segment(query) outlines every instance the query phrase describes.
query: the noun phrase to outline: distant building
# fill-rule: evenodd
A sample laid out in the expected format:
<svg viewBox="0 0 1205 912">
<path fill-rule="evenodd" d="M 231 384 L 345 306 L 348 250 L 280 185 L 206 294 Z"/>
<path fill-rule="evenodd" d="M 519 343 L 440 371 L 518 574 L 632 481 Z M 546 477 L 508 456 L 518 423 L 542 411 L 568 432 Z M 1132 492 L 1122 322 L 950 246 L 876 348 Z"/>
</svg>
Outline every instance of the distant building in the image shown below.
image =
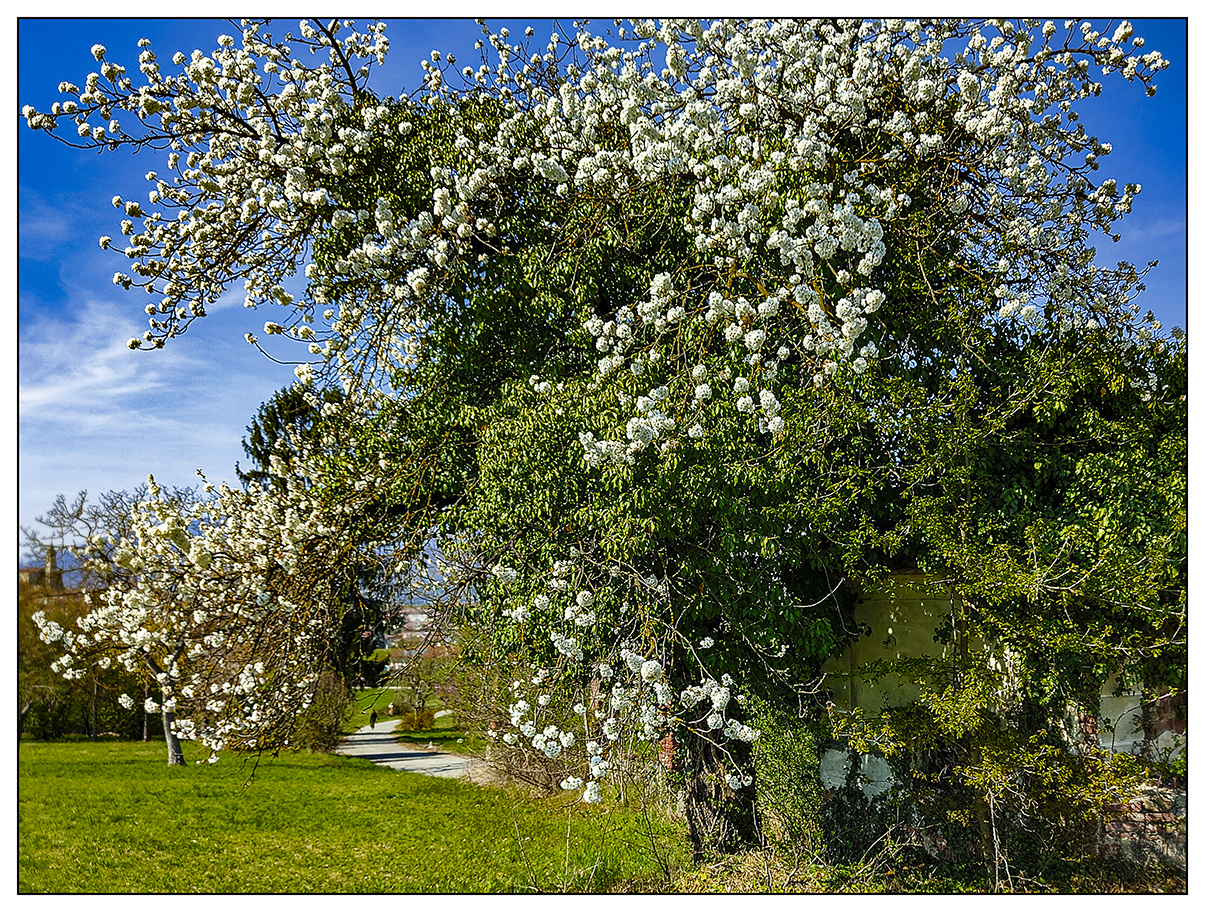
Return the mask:
<svg viewBox="0 0 1205 912">
<path fill-rule="evenodd" d="M 18 578 L 20 583 L 33 586 L 39 586 L 45 581 L 45 570 L 41 567 L 19 567 L 18 572 Z"/>
<path fill-rule="evenodd" d="M 43 587 L 55 591 L 63 590 L 63 571 L 57 566 L 57 555 L 54 547 L 50 546 L 47 551 L 45 565 L 41 567 L 18 567 L 18 581 L 27 585 Z"/>
<path fill-rule="evenodd" d="M 398 628 L 385 635 L 385 647 L 401 646 L 421 640 L 427 635 L 432 619 L 430 612 L 421 606 L 412 605 L 403 613 L 404 620 Z"/>
</svg>

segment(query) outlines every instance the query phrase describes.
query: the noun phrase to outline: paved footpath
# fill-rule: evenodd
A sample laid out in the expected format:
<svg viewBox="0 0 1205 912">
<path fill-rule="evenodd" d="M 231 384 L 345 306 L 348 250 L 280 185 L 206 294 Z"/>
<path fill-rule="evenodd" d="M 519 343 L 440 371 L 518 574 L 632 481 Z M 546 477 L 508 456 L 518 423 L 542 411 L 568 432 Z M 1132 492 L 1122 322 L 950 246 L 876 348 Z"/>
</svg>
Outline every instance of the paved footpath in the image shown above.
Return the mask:
<svg viewBox="0 0 1205 912">
<path fill-rule="evenodd" d="M 476 759 L 438 751 L 418 749 L 400 744 L 393 733 L 399 720 L 378 720 L 375 729 L 365 726 L 343 739 L 337 751 L 348 756 L 361 757 L 389 767 L 428 775 L 452 778 L 469 778 L 484 768 L 484 763 Z"/>
</svg>

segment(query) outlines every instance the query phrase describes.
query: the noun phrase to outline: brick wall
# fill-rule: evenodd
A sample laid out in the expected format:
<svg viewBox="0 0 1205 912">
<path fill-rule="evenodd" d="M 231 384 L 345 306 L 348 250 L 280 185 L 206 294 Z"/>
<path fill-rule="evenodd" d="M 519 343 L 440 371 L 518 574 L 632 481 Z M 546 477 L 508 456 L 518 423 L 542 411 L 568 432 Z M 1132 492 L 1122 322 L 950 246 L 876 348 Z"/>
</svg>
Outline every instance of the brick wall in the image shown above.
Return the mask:
<svg viewBox="0 0 1205 912">
<path fill-rule="evenodd" d="M 1098 840 L 1097 850 L 1105 856 L 1127 856 L 1140 865 L 1158 861 L 1187 871 L 1187 796 L 1184 790 L 1153 787 L 1146 787 L 1126 805 L 1111 808 L 1118 816 L 1104 824 Z"/>
</svg>

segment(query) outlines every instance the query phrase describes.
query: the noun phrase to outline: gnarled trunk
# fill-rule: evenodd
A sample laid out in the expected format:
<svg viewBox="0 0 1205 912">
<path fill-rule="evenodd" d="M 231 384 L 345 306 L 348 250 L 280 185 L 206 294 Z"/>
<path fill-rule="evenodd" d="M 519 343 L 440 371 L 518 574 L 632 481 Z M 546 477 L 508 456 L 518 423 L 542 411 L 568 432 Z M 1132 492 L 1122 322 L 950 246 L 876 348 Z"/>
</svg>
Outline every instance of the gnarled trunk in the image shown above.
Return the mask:
<svg viewBox="0 0 1205 912">
<path fill-rule="evenodd" d="M 762 844 L 755 806 L 755 781 L 734 790 L 728 782 L 729 776 L 736 773 L 738 764 L 742 774 L 752 775 L 751 751 L 749 745 L 743 742 L 731 741 L 720 747 L 693 733 L 675 741 L 675 763 L 685 775 L 685 811 L 689 833 L 696 860 L 715 852 L 730 852 Z"/>
</svg>

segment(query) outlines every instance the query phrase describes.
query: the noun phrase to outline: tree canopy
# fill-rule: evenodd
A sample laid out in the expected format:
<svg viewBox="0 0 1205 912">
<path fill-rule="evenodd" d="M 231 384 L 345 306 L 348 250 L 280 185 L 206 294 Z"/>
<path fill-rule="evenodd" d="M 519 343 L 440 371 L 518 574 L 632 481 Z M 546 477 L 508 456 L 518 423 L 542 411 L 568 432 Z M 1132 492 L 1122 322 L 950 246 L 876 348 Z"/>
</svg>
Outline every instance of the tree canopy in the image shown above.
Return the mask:
<svg viewBox="0 0 1205 912">
<path fill-rule="evenodd" d="M 438 543 L 443 587 L 470 596 L 473 621 L 491 634 L 482 654 L 510 679 L 505 743 L 556 758 L 576 751 L 582 764 L 562 785 L 595 800 L 625 731 L 654 740 L 676 732 L 688 758 L 698 838 L 721 845 L 741 836 L 751 740 L 746 693 L 799 702 L 820 697 L 819 664 L 854 636 L 849 600 L 903 562 L 931 571 L 975 606 L 968 621 L 1026 656 L 1061 695 L 1082 662 L 1155 667 L 1182 664 L 1186 602 L 1185 342 L 1142 316 L 1137 300 L 1145 268 L 1097 265 L 1092 237 L 1115 234 L 1141 188 L 1096 174 L 1111 148 L 1077 123 L 1076 104 L 1120 79 L 1151 91 L 1166 62 L 1123 22 L 1111 35 L 1071 21 L 842 20 L 636 21 L 608 41 L 582 22 L 543 41 L 484 28 L 477 68 L 431 54 L 422 90 L 403 100 L 372 95 L 368 69 L 387 52 L 382 26 L 313 21 L 279 39 L 251 20 L 210 54 L 177 55 L 171 76 L 144 45 L 138 83 L 98 45 L 100 69 L 47 113 L 25 108 L 29 125 L 86 148 L 163 150 L 147 205 L 116 196 L 129 267 L 113 281 L 149 292 L 149 329 L 129 347 L 159 347 L 185 331 L 235 281 L 246 286 L 248 307 L 276 307 L 263 333 L 294 338 L 312 358 L 296 370 L 301 394 L 326 414 L 317 385 L 337 385 L 325 449 L 290 469 L 323 539 L 414 567 Z M 303 567 L 312 554 L 289 532 L 262 572 Z M 115 608 L 160 582 L 144 563 L 106 604 Z M 282 666 L 253 685 L 271 690 L 293 680 Z M 248 535 L 225 513 L 225 552 Z M 263 584 L 244 582 L 224 599 L 259 599 Z M 254 511 L 282 509 L 282 496 L 264 487 Z M 284 290 L 296 272 L 308 280 L 304 296 Z"/>
</svg>

